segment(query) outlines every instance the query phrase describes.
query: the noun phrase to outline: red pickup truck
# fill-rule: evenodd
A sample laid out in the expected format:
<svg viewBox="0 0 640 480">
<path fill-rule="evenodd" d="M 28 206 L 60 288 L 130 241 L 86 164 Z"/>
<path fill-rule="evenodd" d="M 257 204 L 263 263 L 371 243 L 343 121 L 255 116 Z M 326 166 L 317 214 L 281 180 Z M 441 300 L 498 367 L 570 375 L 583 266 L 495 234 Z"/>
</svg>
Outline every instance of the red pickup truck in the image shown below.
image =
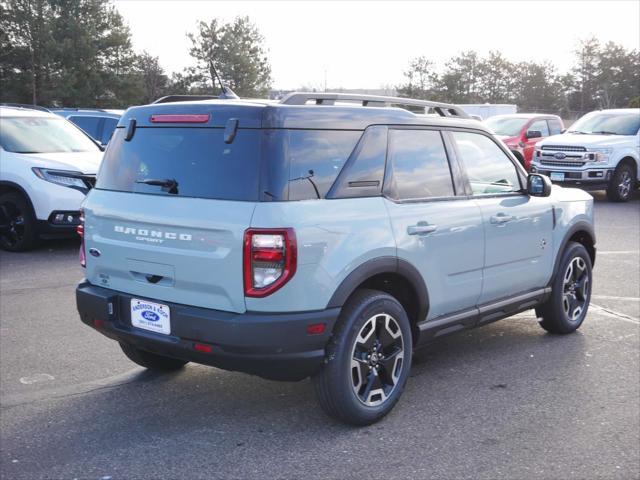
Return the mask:
<svg viewBox="0 0 640 480">
<path fill-rule="evenodd" d="M 564 130 L 564 125 L 560 117 L 553 115 L 534 114 L 520 113 L 521 114 L 499 115 L 488 118 L 484 122 L 509 148 L 519 161 L 520 161 L 527 171 L 529 170 L 534 149 L 536 143 L 548 136 L 559 134 Z"/>
</svg>

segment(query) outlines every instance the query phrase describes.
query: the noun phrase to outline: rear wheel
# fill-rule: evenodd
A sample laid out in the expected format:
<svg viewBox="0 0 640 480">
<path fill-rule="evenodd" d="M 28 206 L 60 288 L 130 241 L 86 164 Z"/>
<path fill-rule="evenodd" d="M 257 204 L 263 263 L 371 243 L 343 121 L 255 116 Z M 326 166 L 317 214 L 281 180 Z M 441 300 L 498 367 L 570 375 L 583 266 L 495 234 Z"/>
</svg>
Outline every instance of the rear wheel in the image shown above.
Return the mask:
<svg viewBox="0 0 640 480">
<path fill-rule="evenodd" d="M 541 317 L 540 325 L 550 333 L 563 334 L 571 333 L 581 326 L 588 311 L 592 286 L 592 269 L 591 260 L 587 251 L 583 245 L 575 242 L 570 242 L 564 252 L 561 263 L 553 283 L 551 296 L 545 303 L 536 309 L 537 316 Z"/>
<path fill-rule="evenodd" d="M 607 191 L 607 195 L 609 200 L 617 202 L 625 202 L 629 200 L 634 189 L 636 180 L 635 177 L 635 173 L 631 166 L 625 163 L 623 163 L 618 165 L 610 181 Z"/>
<path fill-rule="evenodd" d="M 0 248 L 5 250 L 17 252 L 28 250 L 34 247 L 37 242 L 37 234 L 36 230 L 37 222 L 29 203 L 20 193 L 10 192 L 0 196 Z"/>
<path fill-rule="evenodd" d="M 139 365 L 153 371 L 171 371 L 180 369 L 188 362 L 183 360 L 175 359 L 147 352 L 129 344 L 120 342 L 121 349 L 130 360 Z"/>
<path fill-rule="evenodd" d="M 346 423 L 357 425 L 366 425 L 378 421 L 392 409 L 402 394 L 410 370 L 412 354 L 412 341 L 410 324 L 402 305 L 393 297 L 385 293 L 371 290 L 363 290 L 356 293 L 344 308 L 337 328 L 327 349 L 327 360 L 321 372 L 313 378 L 314 387 L 320 404 L 324 411 L 333 417 Z"/>
</svg>

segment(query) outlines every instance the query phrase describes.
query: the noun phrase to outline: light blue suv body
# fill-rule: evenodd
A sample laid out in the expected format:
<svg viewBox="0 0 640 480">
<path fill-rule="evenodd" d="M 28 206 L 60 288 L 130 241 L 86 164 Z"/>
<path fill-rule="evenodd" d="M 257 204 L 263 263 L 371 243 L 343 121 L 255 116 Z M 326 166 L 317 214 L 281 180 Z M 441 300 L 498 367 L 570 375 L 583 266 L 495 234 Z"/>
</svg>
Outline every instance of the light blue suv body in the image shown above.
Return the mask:
<svg viewBox="0 0 640 480">
<path fill-rule="evenodd" d="M 482 126 L 454 106 L 406 99 L 330 94 L 293 94 L 281 103 L 212 100 L 131 107 L 123 116 L 109 146 L 96 185 L 84 204 L 84 245 L 87 278 L 76 290 L 81 320 L 120 342 L 129 357 L 148 368 L 175 367 L 192 361 L 288 381 L 313 376 L 322 406 L 331 414 L 347 422 L 362 424 L 377 420 L 393 406 L 404 386 L 413 348 L 444 334 L 484 324 L 536 307 L 551 332 L 578 328 L 589 302 L 591 267 L 595 259 L 592 197 L 580 190 L 552 186 L 546 177 L 527 174 L 505 146 Z M 580 266 L 574 265 L 567 281 L 566 250 L 578 244 L 581 249 Z M 402 103 L 426 108 L 427 116 L 388 106 Z M 563 310 L 566 316 L 562 325 L 550 319 Z"/>
</svg>

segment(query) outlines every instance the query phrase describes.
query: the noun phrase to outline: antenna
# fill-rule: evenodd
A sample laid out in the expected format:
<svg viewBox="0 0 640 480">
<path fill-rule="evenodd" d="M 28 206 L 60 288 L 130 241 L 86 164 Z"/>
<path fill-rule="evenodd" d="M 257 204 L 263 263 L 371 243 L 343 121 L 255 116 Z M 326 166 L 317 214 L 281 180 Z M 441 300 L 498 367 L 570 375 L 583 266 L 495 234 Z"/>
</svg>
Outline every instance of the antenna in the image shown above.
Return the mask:
<svg viewBox="0 0 640 480">
<path fill-rule="evenodd" d="M 238 95 L 236 94 L 228 87 L 223 83 L 216 69 L 213 61 L 211 61 L 210 65 L 216 78 L 221 86 L 221 93 L 219 98 L 224 99 L 239 99 Z"/>
</svg>

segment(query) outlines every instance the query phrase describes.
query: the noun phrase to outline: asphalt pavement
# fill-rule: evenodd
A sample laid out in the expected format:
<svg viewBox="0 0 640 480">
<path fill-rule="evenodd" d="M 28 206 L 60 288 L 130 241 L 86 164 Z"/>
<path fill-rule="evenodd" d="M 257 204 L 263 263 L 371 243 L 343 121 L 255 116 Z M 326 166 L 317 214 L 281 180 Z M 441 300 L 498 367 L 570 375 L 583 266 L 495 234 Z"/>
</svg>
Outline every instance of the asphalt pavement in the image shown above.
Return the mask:
<svg viewBox="0 0 640 480">
<path fill-rule="evenodd" d="M 640 478 L 640 195 L 627 204 L 612 204 L 596 193 L 597 255 L 592 303 L 586 322 L 574 335 L 560 336 L 547 335 L 538 325 L 532 312 L 440 340 L 417 355 L 406 391 L 393 412 L 380 423 L 364 428 L 346 427 L 326 417 L 316 404 L 309 381 L 282 383 L 190 364 L 181 372 L 155 376 L 128 361 L 113 342 L 80 323 L 75 307 L 74 288 L 82 276 L 75 242 L 48 242 L 33 252 L 21 254 L 0 253 L 0 477 L 4 479 L 195 479 L 202 478 L 543 479 Z"/>
</svg>

